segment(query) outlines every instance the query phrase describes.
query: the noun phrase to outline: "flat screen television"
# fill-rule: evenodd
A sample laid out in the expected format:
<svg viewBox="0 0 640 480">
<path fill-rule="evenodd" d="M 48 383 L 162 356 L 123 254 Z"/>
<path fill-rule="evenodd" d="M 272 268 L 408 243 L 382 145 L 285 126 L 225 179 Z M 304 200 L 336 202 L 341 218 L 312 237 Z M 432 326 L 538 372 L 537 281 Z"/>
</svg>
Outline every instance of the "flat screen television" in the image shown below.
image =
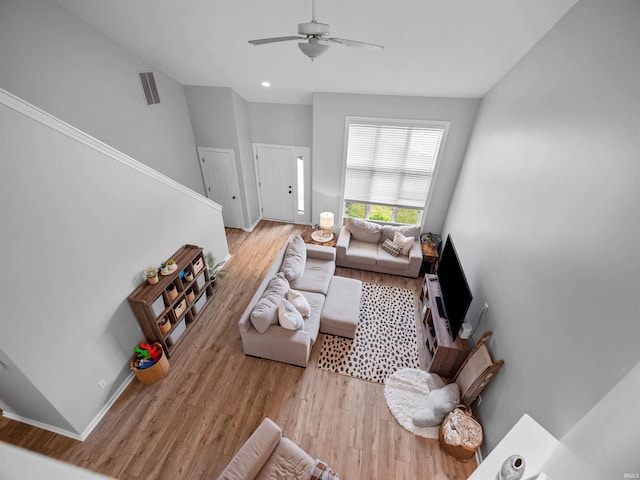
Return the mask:
<svg viewBox="0 0 640 480">
<path fill-rule="evenodd" d="M 450 329 L 452 340 L 455 340 L 473 298 L 453 243 L 450 235 L 448 235 L 440 257 L 437 273 L 442 295 L 442 301 Z"/>
</svg>

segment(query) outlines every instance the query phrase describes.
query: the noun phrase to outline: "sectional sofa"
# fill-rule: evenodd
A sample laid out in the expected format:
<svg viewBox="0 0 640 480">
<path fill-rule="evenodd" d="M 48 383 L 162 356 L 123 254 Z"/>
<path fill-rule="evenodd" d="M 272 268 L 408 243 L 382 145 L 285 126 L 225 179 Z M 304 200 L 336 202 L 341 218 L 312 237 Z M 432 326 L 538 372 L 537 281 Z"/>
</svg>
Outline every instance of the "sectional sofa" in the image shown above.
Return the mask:
<svg viewBox="0 0 640 480">
<path fill-rule="evenodd" d="M 335 276 L 335 248 L 306 244 L 299 235 L 288 240 L 279 252 L 262 282 L 244 311 L 238 323 L 245 355 L 269 359 L 304 367 L 308 364 L 312 346 L 316 342 L 319 332 L 353 338 L 358 321 L 362 284 L 359 280 Z M 300 329 L 292 329 L 281 321 L 280 306 L 291 290 L 301 293 L 308 303 L 309 312 Z"/>
</svg>

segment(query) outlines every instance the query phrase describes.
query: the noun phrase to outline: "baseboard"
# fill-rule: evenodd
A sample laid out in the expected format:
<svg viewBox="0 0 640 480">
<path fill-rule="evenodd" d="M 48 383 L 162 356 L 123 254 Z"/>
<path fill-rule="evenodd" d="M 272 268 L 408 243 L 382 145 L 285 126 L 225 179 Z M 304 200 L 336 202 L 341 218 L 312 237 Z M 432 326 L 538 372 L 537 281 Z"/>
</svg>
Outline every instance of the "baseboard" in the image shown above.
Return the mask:
<svg viewBox="0 0 640 480">
<path fill-rule="evenodd" d="M 89 435 L 134 378 L 133 372 L 130 372 L 124 381 L 109 399 L 83 432 L 81 434 L 67 430 L 18 415 L 12 412 L 2 411 L 3 417 L 42 429 L 80 441 L 84 441 Z"/>
</svg>

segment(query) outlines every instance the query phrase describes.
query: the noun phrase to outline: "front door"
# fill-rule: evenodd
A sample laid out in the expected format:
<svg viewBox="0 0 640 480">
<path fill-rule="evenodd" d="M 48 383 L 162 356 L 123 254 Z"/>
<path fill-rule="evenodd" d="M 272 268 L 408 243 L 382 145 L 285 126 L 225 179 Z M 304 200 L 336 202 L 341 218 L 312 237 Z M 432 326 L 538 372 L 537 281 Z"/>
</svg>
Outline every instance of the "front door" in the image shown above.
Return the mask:
<svg viewBox="0 0 640 480">
<path fill-rule="evenodd" d="M 262 217 L 266 219 L 288 222 L 294 222 L 294 209 L 296 194 L 296 186 L 294 182 L 295 162 L 291 148 L 287 147 L 255 145 L 258 169 L 262 211 Z"/>
<path fill-rule="evenodd" d="M 279 221 L 307 224 L 310 222 L 310 192 L 311 188 L 310 169 L 310 147 L 263 144 L 254 144 L 254 151 L 262 218 Z"/>
<path fill-rule="evenodd" d="M 213 148 L 198 147 L 199 154 L 206 191 L 208 198 L 223 206 L 222 213 L 225 227 L 236 228 L 244 228 L 238 178 L 233 150 Z"/>
</svg>

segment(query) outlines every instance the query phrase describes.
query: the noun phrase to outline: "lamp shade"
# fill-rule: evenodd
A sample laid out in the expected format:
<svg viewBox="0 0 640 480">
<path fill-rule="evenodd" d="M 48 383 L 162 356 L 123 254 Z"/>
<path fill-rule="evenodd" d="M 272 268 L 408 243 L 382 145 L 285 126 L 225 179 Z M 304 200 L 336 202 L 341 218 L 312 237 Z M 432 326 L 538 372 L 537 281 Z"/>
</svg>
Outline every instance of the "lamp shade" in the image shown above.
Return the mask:
<svg viewBox="0 0 640 480">
<path fill-rule="evenodd" d="M 320 220 L 319 225 L 322 230 L 331 230 L 334 224 L 334 216 L 332 212 L 322 212 L 320 215 Z"/>
</svg>

